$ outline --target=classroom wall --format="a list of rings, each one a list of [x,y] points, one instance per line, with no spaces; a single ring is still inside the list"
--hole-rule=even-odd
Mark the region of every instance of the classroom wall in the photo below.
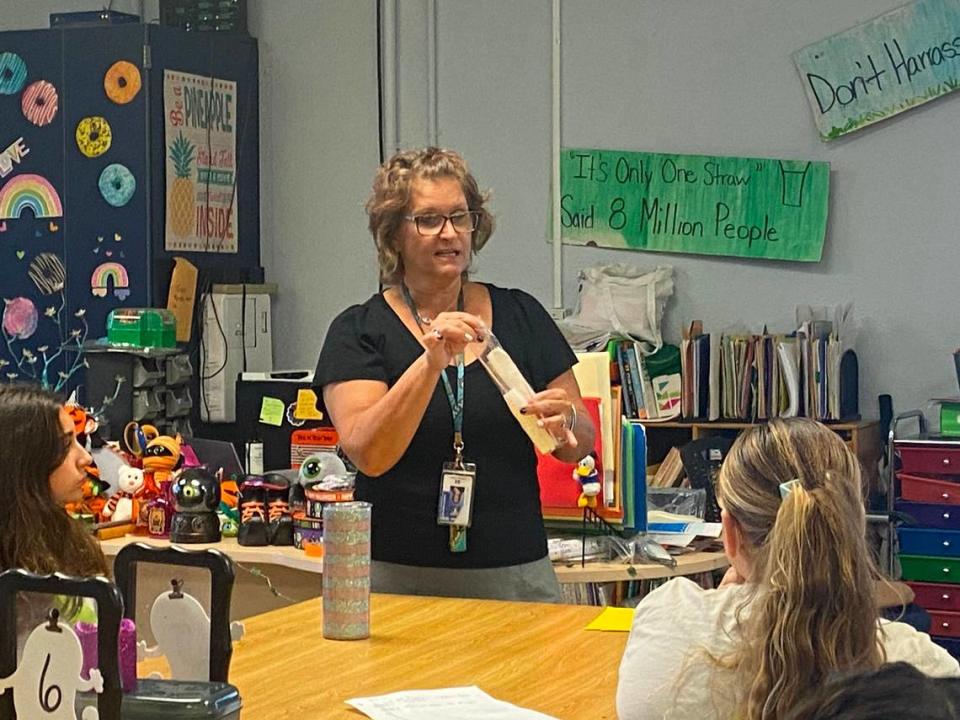
[[[835,304],[853,300],[860,327],[861,413],[876,417],[878,393],[892,393],[896,412],[921,406],[931,397],[958,392],[950,354],[960,343],[954,290],[960,252],[953,149],[960,145],[960,94],[955,94],[825,145],[818,139],[803,88],[789,53],[903,4],[902,0],[685,0],[562,0],[562,143],[569,146],[685,153],[811,159],[831,162],[831,203],[823,261],[816,264],[746,260],[570,247],[564,248],[564,294],[568,308],[575,302],[577,269],[597,263],[625,262],[648,267],[670,263],[676,270],[676,291],[666,316],[666,337],[677,342],[681,323],[700,317],[708,329],[792,330],[796,304]],[[550,158],[550,0],[438,0],[439,113],[440,143],[463,151],[483,186],[492,189],[499,228],[477,263],[478,278],[529,290],[548,306],[552,300],[548,217]],[[422,145],[424,85],[414,78],[400,91],[401,141]],[[402,66],[415,69],[423,64],[423,27],[400,22]],[[421,13],[426,0],[399,0],[403,12]]]
[[[929,397],[958,393],[949,353],[960,343],[953,291],[960,252],[955,236],[960,216],[953,186],[953,149],[960,144],[960,94],[954,94],[826,145],[819,140],[790,52],[902,5],[902,0],[685,0],[562,0],[563,145],[619,149],[821,160],[832,163],[830,217],[823,261],[808,264],[641,253],[577,247],[564,247],[564,304],[574,305],[577,269],[603,261],[675,266],[676,292],[664,320],[667,338],[676,341],[682,321],[700,317],[709,331],[734,328],[790,330],[796,304],[854,302],[860,326],[861,404],[863,415],[876,416],[876,394],[891,392],[898,412],[922,405]],[[250,0],[250,26],[261,45],[262,260],[270,279],[281,284],[274,318],[276,367],[312,367],[328,322],[341,308],[376,291],[375,259],[362,208],[377,161],[376,0]],[[530,290],[546,305],[552,304],[551,254],[548,239],[550,150],[550,0],[437,0],[439,143],[462,150],[483,186],[492,189],[498,230],[476,264],[477,278]],[[426,0],[396,0],[399,31],[399,139],[404,147],[426,144]],[[89,9],[100,4],[73,0],[16,0],[5,3],[4,29],[45,26],[51,9]],[[135,9],[138,2],[115,0],[115,9]]]
[[[376,1],[370,0],[250,0],[250,32],[259,39],[261,78],[261,258],[268,280],[279,283],[279,293],[273,304],[274,366],[279,369],[314,369],[326,328],[335,315],[347,305],[363,301],[378,289],[375,254],[367,229],[363,207],[379,158],[376,61]]]

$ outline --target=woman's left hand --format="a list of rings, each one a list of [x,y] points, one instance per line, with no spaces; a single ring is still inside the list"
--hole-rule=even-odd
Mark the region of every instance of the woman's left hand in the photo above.
[[[576,447],[578,443],[576,436],[570,429],[573,415],[573,403],[567,392],[561,388],[554,387],[535,394],[527,404],[521,409],[521,413],[535,415],[538,419],[538,423],[548,431],[556,440],[560,446]]]

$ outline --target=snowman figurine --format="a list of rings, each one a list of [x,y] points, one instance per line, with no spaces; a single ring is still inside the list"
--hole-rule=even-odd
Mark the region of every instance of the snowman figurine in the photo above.
[[[138,658],[166,656],[171,672],[171,680],[208,680],[210,672],[210,619],[200,602],[191,595],[182,591],[182,581],[174,578],[171,582],[172,591],[159,594],[151,607],[150,620],[151,630],[157,642],[156,646],[148,648],[143,640],[138,645]],[[244,630],[242,623],[234,622],[230,625],[232,641],[237,641],[243,636]],[[151,673],[150,678],[160,678],[159,673]]]
[[[35,628],[27,639],[20,663],[13,674],[0,680],[0,691],[13,690],[16,717],[28,720],[77,720],[75,709],[76,692],[93,690],[98,693],[103,692],[103,679],[98,669],[90,669],[88,681],[80,677],[83,664],[83,654],[80,642],[70,625],[59,623],[59,611],[54,608],[49,613],[48,622]],[[84,708],[81,720],[98,720],[99,714],[96,707]]]

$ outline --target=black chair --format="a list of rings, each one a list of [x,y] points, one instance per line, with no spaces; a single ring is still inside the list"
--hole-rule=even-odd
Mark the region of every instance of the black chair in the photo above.
[[[105,578],[77,578],[59,574],[40,576],[21,570],[8,570],[0,574],[0,625],[4,630],[0,639],[0,677],[10,677],[16,670],[17,660],[16,605],[18,592],[31,592],[91,598],[97,602],[98,627],[108,631],[98,633],[98,666],[103,679],[103,689],[97,698],[98,713],[101,720],[120,720],[122,698],[118,659],[118,638],[120,623],[123,616],[123,599],[117,587]],[[13,692],[8,691],[0,697],[0,720],[12,720],[17,717],[15,713]],[[59,702],[60,689],[49,686],[42,697],[45,702]]]
[[[135,621],[137,580],[136,575],[136,563],[146,563],[171,566],[207,568],[211,574],[210,636],[209,642],[210,654],[209,680],[227,683],[232,652],[232,642],[229,617],[235,572],[233,562],[227,555],[215,549],[186,550],[178,546],[156,547],[141,543],[133,543],[121,548],[114,561],[114,576],[123,598],[124,616]]]

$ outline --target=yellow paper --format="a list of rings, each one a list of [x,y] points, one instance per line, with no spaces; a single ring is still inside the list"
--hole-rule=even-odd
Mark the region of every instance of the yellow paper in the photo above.
[[[259,422],[278,427],[282,426],[285,412],[285,406],[282,400],[275,398],[266,396],[262,398],[262,402],[259,419]]]
[[[585,629],[589,630],[623,632],[627,632],[631,629],[634,613],[634,609],[630,608],[606,607],[592,622],[587,625]]]
[[[303,388],[298,390],[295,409],[293,414],[296,419],[303,420],[323,420],[323,413],[317,409],[317,394],[311,389]]]

